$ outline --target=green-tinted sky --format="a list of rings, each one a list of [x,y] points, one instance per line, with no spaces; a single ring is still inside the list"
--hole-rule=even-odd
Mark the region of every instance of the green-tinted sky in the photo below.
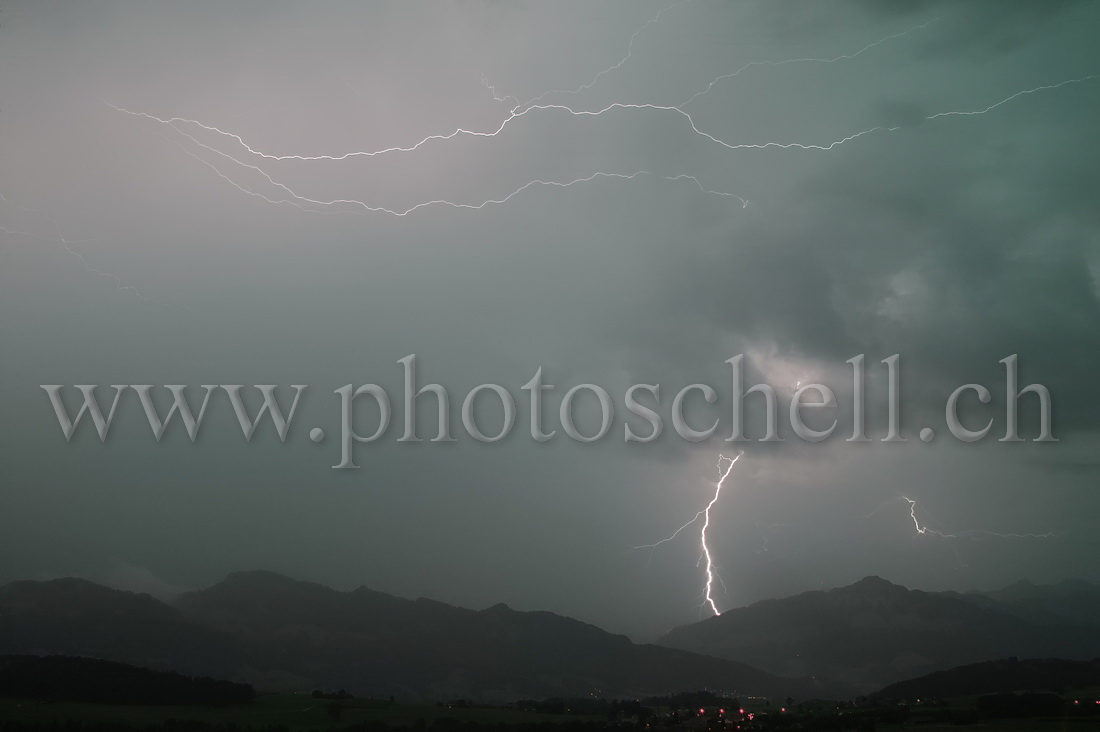
[[[721,608],[878,574],[913,587],[962,589],[1097,574],[1100,298],[1098,3],[1082,2],[601,2],[525,4],[461,2],[365,4],[10,2],[0,8],[0,504],[0,579],[73,575],[158,592],[208,585],[234,569],[266,568],[344,588],[356,586],[480,607],[503,601],[521,609],[547,609],[643,636],[701,616],[698,527],[653,551],[630,551],[669,535],[710,501],[728,422],[729,357],[746,353],[750,379],[773,383],[785,405],[798,381],[830,383],[841,398],[839,434],[818,445],[749,443],[712,514],[710,547],[725,583]],[[195,445],[176,423],[155,443],[134,393],[124,398],[109,440],[101,445],[87,423],[66,443],[40,384],[193,384],[209,384],[309,384],[285,445],[267,424],[246,444],[224,394],[215,397]],[[619,408],[610,436],[594,444],[529,439],[525,384],[538,367],[557,388],[547,402],[552,427],[564,389],[588,381],[607,387]],[[721,405],[692,404],[695,425],[724,420],[712,441],[689,445],[670,429],[655,444],[623,444],[623,391],[637,383],[660,383],[664,414],[679,387],[703,381],[718,389]],[[849,359],[864,352],[872,374],[868,434],[884,435],[881,358],[901,353],[905,444],[847,444]],[[360,471],[338,471],[338,386],[383,383],[395,400],[395,422],[384,440],[356,448]],[[400,358],[415,352],[422,382],[438,381],[452,391],[452,444],[401,444]],[[1041,382],[1053,393],[1056,444],[1004,444],[1003,357],[1019,353],[1022,384]],[[486,381],[505,385],[520,402],[517,430],[500,444],[478,444],[461,429],[461,397]],[[954,387],[977,380],[993,391],[991,438],[965,445],[947,436],[942,405]],[[265,155],[329,156],[407,146],[460,129],[496,133],[427,141],[412,151],[316,160],[262,158],[228,133]],[[914,499],[923,526],[961,538],[917,534],[902,495]],[[1038,418],[1025,408],[1023,434],[1034,437]],[[420,431],[431,437],[435,417],[425,408]],[[1056,533],[1053,538],[997,537],[990,534]],[[929,445],[916,438],[926,424],[938,433]],[[313,425],[329,433],[319,445],[307,439]]]

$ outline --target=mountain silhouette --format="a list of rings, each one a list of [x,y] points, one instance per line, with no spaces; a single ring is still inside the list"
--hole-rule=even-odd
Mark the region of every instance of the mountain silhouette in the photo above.
[[[867,577],[851,585],[826,591],[811,591],[788,598],[759,602],[694,624],[675,628],[656,642],[661,645],[741,661],[778,675],[805,676],[844,682],[868,693],[894,682],[961,665],[1011,656],[1085,658],[1100,655],[1100,626],[1082,624],[1076,614],[1056,613],[1050,606],[1056,601],[1034,599],[1053,597],[1051,590],[1005,593],[1006,601],[997,600],[998,593],[968,595],[911,590],[877,577]],[[1072,585],[1073,607],[1086,607],[1094,586],[1083,583]]]
[[[902,699],[937,698],[1031,691],[1043,691],[1061,693],[1069,689],[1085,689],[1100,686],[1100,660],[1026,659],[1009,658],[963,666],[896,683],[881,690],[875,696],[882,699]]]
[[[345,688],[356,694],[431,699],[468,697],[486,700],[579,696],[634,697],[703,688],[763,696],[846,696],[851,690],[839,685],[779,677],[738,662],[652,645],[641,645],[588,624],[547,612],[520,612],[500,604],[479,612],[425,599],[409,600],[362,588],[346,593],[264,571],[238,572],[209,588],[180,596],[171,607],[146,596],[108,589],[82,580],[13,583],[0,589],[0,653],[81,655],[248,682],[259,688]]]
[[[92,703],[134,705],[220,705],[249,703],[256,694],[251,686],[206,677],[192,678],[173,672],[156,671],[121,663],[90,658],[51,655],[47,656],[0,656],[0,696],[52,702],[65,701]]]
[[[181,612],[147,595],[113,590],[82,579],[66,578],[43,582],[19,581],[0,587],[0,655],[37,655],[56,654],[116,660],[157,669],[172,670],[191,675],[230,676],[235,669],[242,649],[233,637],[190,620]]]
[[[0,587],[0,654],[84,656],[249,683],[261,689],[345,688],[356,694],[420,699],[475,698],[487,701],[526,698],[597,696],[631,698],[703,689],[743,695],[844,698],[938,671],[1007,657],[1089,659],[1100,655],[1100,587],[1075,580],[1047,586],[1020,583],[989,593],[922,592],[870,576],[849,586],[760,602],[671,631],[653,645],[645,645],[579,621],[547,612],[520,612],[502,604],[476,611],[426,599],[405,599],[362,587],[346,592],[264,571],[237,572],[209,588],[181,595],[170,606],[147,595],[110,589],[84,580],[19,581]]]

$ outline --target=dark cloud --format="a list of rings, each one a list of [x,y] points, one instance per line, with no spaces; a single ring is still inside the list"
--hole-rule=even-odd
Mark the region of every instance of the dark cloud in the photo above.
[[[850,358],[864,352],[872,375],[869,429],[883,430],[881,358],[902,353],[906,444],[750,444],[716,520],[716,549],[733,604],[876,574],[925,588],[991,586],[1020,578],[1096,577],[1096,558],[1077,543],[954,545],[915,541],[898,495],[910,495],[943,527],[1089,534],[1097,506],[1088,454],[1097,429],[1100,262],[1095,127],[1100,79],[1033,91],[980,114],[928,118],[942,112],[980,112],[1017,93],[1100,72],[1095,42],[1096,6],[1082,3],[682,3],[639,32],[664,4],[525,5],[468,2],[310,8],[265,4],[14,6],[0,31],[0,140],[0,225],[8,229],[0,253],[3,443],[0,579],[76,574],[159,591],[206,585],[229,571],[264,567],[346,588],[357,584],[463,604],[550,609],[626,631],[649,633],[696,617],[698,547],[690,538],[649,554],[629,550],[667,535],[697,511],[713,484],[718,451],[728,452],[729,357],[745,352],[749,379],[774,382],[785,410],[795,383],[821,378],[846,399]],[[87,434],[65,445],[39,383],[310,383],[309,398],[286,446],[270,434],[245,445],[227,405],[212,406],[211,428],[193,446],[177,426],[158,445],[132,410],[105,446]],[[336,472],[337,445],[305,438],[313,425],[335,434],[336,387],[373,381],[400,392],[400,357],[416,352],[423,378],[450,388],[456,444],[398,444],[400,409],[387,442],[360,447],[361,472]],[[539,366],[556,388],[546,414],[569,385],[593,381],[609,388],[620,407],[610,438],[598,444],[532,443],[523,431],[494,446],[465,439],[458,417],[466,391],[495,380],[517,395],[519,428],[528,424],[525,383]],[[943,427],[943,401],[955,386],[977,380],[993,391],[992,414],[1004,408],[1002,357],[1019,353],[1022,383],[1043,382],[1054,393],[1057,445],[952,444]],[[678,104],[730,72],[688,108],[698,129],[734,144],[803,143],[734,151],[705,138],[674,110],[622,109],[586,118],[555,110],[527,114],[494,138],[461,136],[413,151],[340,161],[264,161],[209,130],[126,115],[102,103],[219,126],[270,152],[313,155],[405,145],[458,128],[495,129],[511,106],[497,97],[579,89],[623,59],[637,30],[629,59],[577,94],[551,93],[544,101],[597,110],[612,102]],[[720,437],[696,446],[667,434],[655,445],[622,445],[622,392],[633,382],[661,383],[663,412],[680,386],[706,381],[723,401],[692,415],[697,424],[721,417]],[[432,206],[403,217],[363,213],[317,214],[247,195],[209,167],[273,199],[286,196],[275,184],[180,135],[181,129],[315,198],[358,198],[401,208],[438,197],[470,204],[503,197],[534,179],[564,182],[606,171],[640,178],[599,178],[567,188],[534,185],[503,204],[474,211]],[[942,436],[925,446],[914,433],[928,424]]]

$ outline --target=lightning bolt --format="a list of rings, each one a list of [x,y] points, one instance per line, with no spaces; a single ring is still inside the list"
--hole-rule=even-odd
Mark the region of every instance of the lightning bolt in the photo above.
[[[889,41],[903,37],[915,31],[922,30],[926,28],[939,20],[939,18],[934,18],[927,22],[877,40],[850,54],[845,54],[829,58],[794,58],[777,61],[755,61],[747,63],[732,72],[719,75],[713,79],[701,90],[697,92],[686,101],[678,106],[683,107],[711,91],[714,86],[721,82],[738,76],[743,72],[755,67],[763,67],[767,66],[778,67],[792,64],[805,63],[821,63],[830,64],[845,60],[852,60],[867,51]]]
[[[721,81],[735,77],[754,66],[779,66],[798,63],[833,63],[854,58],[875,47],[930,25],[934,20],[875,41],[854,52],[829,58],[795,58],[778,61],[751,62],[732,72],[719,75],[679,105],[613,102],[598,109],[576,109],[568,105],[539,103],[551,94],[576,94],[592,88],[606,75],[621,68],[632,57],[634,44],[639,34],[681,3],[676,3],[663,9],[633,33],[624,56],[616,63],[600,71],[589,81],[573,89],[552,89],[521,103],[511,95],[501,96],[483,75],[482,81],[496,101],[517,101],[497,127],[484,130],[472,130],[459,127],[448,133],[429,135],[412,144],[334,154],[272,154],[255,148],[237,134],[193,119],[181,117],[161,117],[145,112],[131,110],[106,102],[113,110],[133,116],[145,118],[171,128],[195,145],[240,167],[255,172],[280,191],[274,198],[240,183],[216,165],[176,142],[186,153],[211,169],[220,177],[241,191],[270,203],[293,205],[305,211],[316,212],[318,208],[345,207],[355,210],[404,216],[423,208],[438,206],[475,210],[504,203],[532,187],[567,187],[601,178],[631,180],[643,176],[655,176],[668,181],[692,180],[702,192],[738,200],[746,208],[747,200],[735,194],[707,189],[697,177],[685,174],[657,175],[649,171],[637,171],[632,173],[600,172],[566,181],[531,180],[503,196],[472,203],[440,199],[422,201],[402,210],[351,199],[316,199],[299,194],[258,166],[204,142],[183,129],[187,126],[218,136],[239,147],[255,159],[268,162],[301,161],[340,161],[398,153],[412,153],[431,143],[451,141],[461,136],[491,138],[502,134],[511,123],[536,113],[555,113],[578,117],[598,117],[617,111],[647,111],[676,115],[684,121],[693,134],[729,150],[764,149],[771,148],[827,151],[864,136],[881,131],[893,131],[900,128],[875,126],[826,143],[794,142],[732,143],[703,130],[683,107],[709,92]]]
[[[720,454],[717,466],[719,478],[715,485],[715,491],[708,504],[691,519],[665,538],[651,544],[637,546],[632,549],[654,549],[673,540],[688,528],[698,522],[701,517],[704,521],[700,531],[701,556],[697,566],[703,565],[705,578],[702,607],[709,607],[715,616],[721,615],[713,596],[715,582],[725,585],[715,569],[713,558],[707,540],[707,532],[710,525],[710,511],[719,499],[724,484],[734,466],[744,453],[742,452],[731,458]]]
[[[1092,74],[1081,77],[1065,80],[1057,83],[1039,86],[1017,92],[1003,99],[980,110],[968,111],[954,111],[940,112],[926,117],[925,119],[930,120],[942,117],[955,116],[972,116],[985,114],[1019,97],[1036,93],[1042,91],[1055,89],[1069,85],[1082,83],[1093,79],[1100,78],[1100,74]]]
[[[605,78],[624,67],[634,55],[635,43],[641,34],[687,0],[682,0],[660,10],[632,33],[623,56],[574,88],[549,89],[523,102],[513,95],[501,95],[483,74],[482,81],[495,101],[513,104],[498,124],[482,130],[457,127],[450,132],[428,135],[414,143],[332,154],[277,154],[257,149],[238,134],[194,119],[182,117],[163,117],[104,102],[120,113],[158,123],[182,139],[164,138],[241,192],[271,204],[288,204],[308,213],[375,213],[403,217],[428,208],[442,207],[470,211],[503,205],[531,189],[569,188],[601,179],[627,181],[648,177],[675,183],[690,183],[703,194],[735,200],[745,209],[749,201],[738,194],[708,188],[698,176],[685,173],[667,174],[648,170],[618,171],[599,171],[565,180],[533,179],[501,195],[473,201],[434,198],[400,206],[387,206],[350,198],[317,198],[301,194],[260,166],[288,162],[337,162],[388,155],[413,153],[432,144],[441,144],[461,138],[494,138],[504,133],[511,125],[538,115],[557,115],[572,119],[592,119],[614,114],[652,113],[677,118],[689,134],[729,151],[776,149],[826,152],[871,135],[898,131],[900,126],[872,126],[832,140],[741,142],[727,140],[703,129],[685,108],[728,80],[754,68],[814,63],[831,64],[852,60],[884,44],[925,29],[940,19],[934,19],[873,41],[853,51],[831,57],[809,57],[754,61],[714,77],[679,104],[615,101],[590,109],[543,101],[553,95],[576,95],[594,88]],[[1018,91],[981,109],[944,111],[926,116],[925,120],[987,114],[1019,97],[1100,78],[1098,73]],[[59,231],[57,237],[50,237],[78,259],[87,271],[113,280],[118,290],[132,291],[138,298],[155,302],[114,274],[97,269]],[[273,190],[264,192],[238,179],[236,171],[253,172]],[[198,135],[213,135],[219,144],[201,140]]]
[[[652,25],[656,24],[663,15],[690,0],[683,0],[680,2],[674,3],[657,12],[654,16],[643,25],[634,31],[629,40],[625,55],[612,65],[598,72],[590,81],[570,90],[562,89],[548,90],[529,100],[521,103],[516,97],[509,95],[498,97],[495,89],[483,75],[482,82],[492,93],[496,101],[506,101],[510,99],[517,102],[512,111],[535,104],[551,94],[563,94],[576,95],[592,88],[599,82],[601,78],[618,70],[629,61],[632,56],[634,43],[639,35]]]
[[[13,201],[0,192],[0,203],[41,218],[47,223],[55,234],[51,235],[38,232],[13,229],[0,225],[0,232],[16,238],[26,238],[58,244],[66,253],[76,258],[87,272],[112,281],[118,291],[127,292],[144,301],[159,305],[167,304],[146,295],[135,286],[124,281],[119,275],[97,268],[90,263],[82,252],[74,248],[76,244],[102,240],[102,237],[97,237],[78,239],[69,239],[64,235],[62,227],[52,215],[44,211],[27,207]]]
[[[524,117],[534,111],[561,111],[576,116],[600,116],[613,110],[651,110],[676,113],[688,121],[694,133],[731,149],[761,149],[770,147],[828,150],[838,145],[877,130],[895,130],[900,128],[873,127],[827,144],[780,142],[734,144],[723,141],[699,129],[691,116],[682,108],[706,94],[721,81],[732,78],[753,67],[778,66],[800,63],[833,63],[854,58],[875,47],[932,25],[938,18],[898,33],[893,34],[873,42],[854,52],[829,58],[794,58],[777,61],[759,61],[749,62],[736,70],[716,77],[684,102],[676,105],[661,105],[650,103],[613,102],[595,110],[579,110],[563,104],[537,104],[549,94],[576,94],[593,87],[601,77],[621,67],[630,57],[631,50],[616,64],[599,72],[593,80],[572,90],[550,90],[513,107],[495,129],[479,130],[456,128],[450,132],[429,135],[410,145],[355,151],[334,155],[269,154],[252,147],[239,135],[193,119],[180,117],[161,118],[147,113],[129,110],[104,101],[117,111],[174,126],[180,123],[187,123],[216,134],[232,139],[252,155],[272,161],[341,161],[357,157],[371,157],[393,153],[405,153],[412,152],[431,142],[451,140],[460,136],[496,137],[513,121]],[[660,16],[681,3],[677,3],[662,10],[632,36],[630,47],[640,31],[656,22]],[[504,101],[515,98],[510,95],[502,97],[496,96],[495,88],[482,76],[482,84],[493,92],[495,101]],[[1040,89],[1035,89],[1017,94],[1031,93]]]
[[[187,154],[214,170],[217,175],[241,191],[270,203],[288,203],[304,211],[317,212],[316,207],[324,208],[345,206],[366,212],[383,213],[402,217],[424,208],[442,206],[458,209],[476,210],[503,204],[532,187],[551,187],[564,188],[602,178],[628,180],[657,174],[644,170],[631,173],[599,172],[565,181],[533,179],[499,198],[490,198],[474,203],[437,199],[422,201],[403,209],[370,204],[358,199],[318,199],[299,194],[258,166],[201,141],[180,127],[186,124],[234,141],[250,155],[271,162],[296,161],[344,161],[359,157],[367,158],[394,153],[411,153],[432,142],[453,140],[459,136],[490,138],[501,135],[510,123],[533,112],[558,112],[574,117],[599,117],[615,111],[655,111],[679,116],[695,135],[728,150],[796,149],[806,151],[832,151],[840,146],[872,134],[900,130],[900,126],[873,126],[824,143],[787,141],[749,142],[730,142],[701,129],[691,115],[680,106],[639,103],[614,102],[595,110],[575,109],[565,104],[531,104],[521,109],[517,107],[494,129],[480,131],[457,128],[449,133],[428,136],[411,145],[352,151],[334,155],[271,154],[252,147],[239,135],[193,119],[178,117],[163,118],[146,112],[134,111],[106,102],[112,108],[122,113],[155,121],[172,129],[199,147],[257,174],[289,197],[273,198],[239,183],[217,166],[177,143]],[[968,116],[983,115],[1021,96],[1100,78],[1094,74],[1019,91],[980,110],[939,112],[924,117],[929,120],[950,116]],[[668,181],[691,180],[705,193],[738,199],[745,208],[748,200],[735,194],[706,189],[696,176],[680,174],[655,176]],[[818,60],[828,62],[857,55],[852,54],[834,59],[791,59],[799,61]]]
[[[922,524],[917,517],[916,512],[917,501],[901,495],[900,500],[909,504],[909,514],[918,535],[932,535],[947,539],[964,538],[977,539],[987,537],[1010,539],[1045,539],[1056,538],[1061,535],[1055,532],[1033,533],[1004,533],[972,529],[966,530],[956,533],[947,533],[932,529]]]
[[[670,175],[660,175],[644,170],[631,173],[598,172],[564,182],[539,179],[531,180],[502,197],[486,199],[476,203],[457,202],[445,199],[422,201],[403,209],[369,204],[363,201],[352,199],[315,199],[300,195],[286,185],[275,180],[259,166],[247,163],[200,141],[193,136],[180,130],[169,120],[163,120],[144,113],[131,112],[107,103],[120,111],[164,122],[200,147],[216,155],[226,158],[240,166],[256,172],[271,184],[285,193],[287,197],[273,198],[250,188],[236,181],[212,163],[191,151],[175,140],[169,140],[195,160],[210,168],[221,178],[242,192],[271,204],[288,204],[308,213],[339,213],[320,209],[336,206],[345,205],[364,213],[381,213],[399,217],[405,217],[421,209],[432,207],[448,207],[460,210],[478,210],[504,204],[529,189],[538,187],[566,188],[600,179],[632,180],[648,176],[673,182],[690,181],[702,192],[709,195],[734,199],[740,202],[743,209],[749,205],[747,200],[735,194],[706,188],[696,176],[686,174]],[[321,159],[317,158],[296,158],[301,159]],[[347,159],[343,156],[337,159]]]
[[[712,597],[712,590],[715,577],[712,557],[706,540],[707,532],[710,522],[710,510],[719,499],[722,488],[734,465],[744,453],[740,453],[732,459],[719,455],[718,470],[721,476],[717,482],[714,496],[710,502],[704,510],[704,523],[700,533],[700,540],[706,563],[705,569],[706,581],[704,593],[705,601],[709,605],[715,616],[721,615]],[[728,465],[722,473],[722,464],[724,460],[728,460]]]
[[[933,536],[945,539],[952,539],[969,538],[973,539],[990,538],[1015,539],[1046,539],[1059,538],[1063,534],[1056,532],[1008,533],[977,529],[969,529],[950,533],[930,528],[921,522],[917,515],[917,501],[905,496],[899,496],[880,505],[870,512],[860,517],[862,519],[870,519],[889,507],[893,506],[900,502],[905,502],[908,506],[910,519],[917,536]]]

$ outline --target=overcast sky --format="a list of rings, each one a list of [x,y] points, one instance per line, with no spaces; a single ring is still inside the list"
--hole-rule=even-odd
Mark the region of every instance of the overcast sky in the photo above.
[[[0,9],[0,507],[0,581],[73,575],[156,593],[207,586],[234,570],[265,568],[344,589],[357,586],[470,606],[552,610],[643,638],[704,616],[698,523],[656,550],[631,550],[667,537],[713,498],[719,454],[744,450],[711,514],[709,547],[722,578],[720,609],[876,575],[919,589],[991,588],[1017,580],[1098,579],[1100,281],[1099,4],[1087,2],[557,2],[517,4],[467,0],[444,3],[5,3]],[[133,392],[124,397],[106,445],[86,423],[67,444],[41,385],[126,384],[190,384],[241,384],[309,384],[284,445],[268,423],[247,444],[224,394],[215,395],[196,443],[175,423],[157,444]],[[838,392],[840,427],[825,442],[729,445],[730,356],[746,354],[748,383],[772,383],[785,406],[798,382],[822,381]],[[698,381],[716,388],[719,404],[692,397],[693,424],[723,420],[711,441],[691,445],[667,427],[656,443],[623,444],[623,392],[632,383],[660,384],[664,417],[678,388]],[[339,386],[382,383],[394,398],[394,422],[384,439],[355,448],[360,470],[339,470]],[[415,352],[420,381],[450,388],[453,443],[401,444],[401,359]],[[997,443],[1005,428],[1004,357],[1019,353],[1021,386],[1039,381],[1053,393],[1055,443]],[[610,435],[592,445],[569,441],[556,422],[561,393],[585,381],[605,386],[618,407]],[[484,382],[503,384],[518,400],[518,424],[509,439],[481,445],[461,428],[461,398]],[[965,417],[972,427],[994,418],[989,439],[965,445],[947,435],[943,404],[956,385],[984,383],[994,400]],[[901,354],[903,444],[884,444],[883,357]],[[850,357],[867,354],[869,444],[850,444]],[[526,383],[540,366],[549,384],[545,419],[559,434],[543,445],[529,439]],[[306,160],[259,156],[332,156],[417,146],[413,151]],[[1025,407],[1020,433],[1036,437],[1038,415]],[[434,435],[432,404],[423,404],[420,434]],[[490,433],[501,412],[487,399],[481,417]],[[958,538],[916,533],[906,495],[923,526]]]

